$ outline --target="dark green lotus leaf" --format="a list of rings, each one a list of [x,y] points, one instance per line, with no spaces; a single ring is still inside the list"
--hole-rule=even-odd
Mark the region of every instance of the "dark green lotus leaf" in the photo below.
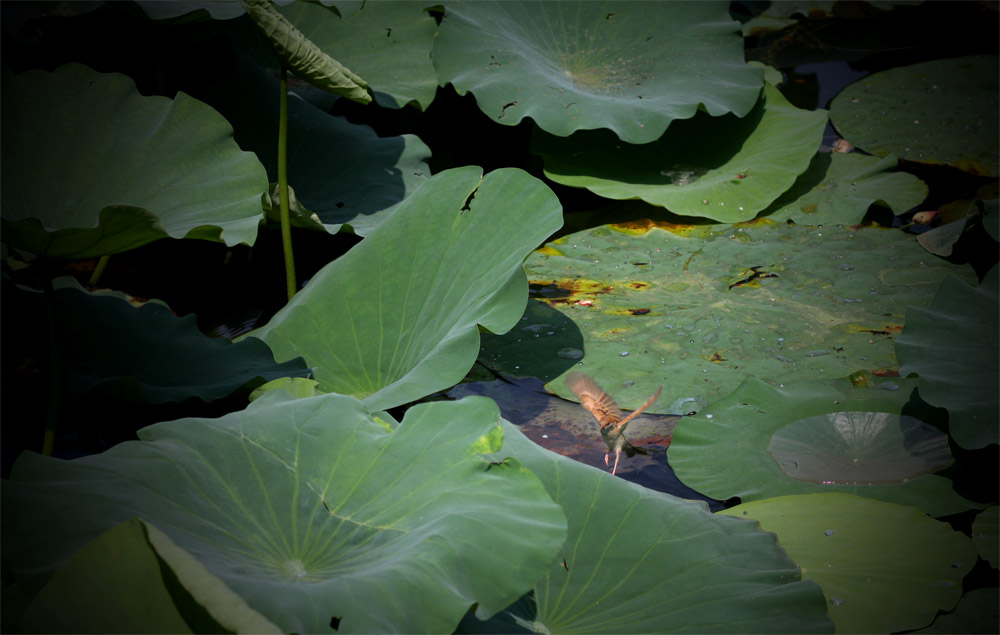
[[[497,170],[484,177],[480,168],[470,166],[446,171],[434,176],[396,207],[396,211],[347,254],[324,267],[297,296],[266,325],[250,334],[267,342],[280,360],[302,355],[313,368],[321,391],[348,394],[364,399],[370,409],[390,408],[407,403],[458,383],[474,363],[479,349],[479,325],[494,333],[504,333],[516,324],[525,307],[527,282],[521,262],[528,253],[561,225],[561,206],[551,190],[521,170],[510,168]]]
[[[727,3],[547,2],[447,2],[444,19],[434,43],[433,59],[440,84],[452,83],[460,95],[472,91],[481,110],[500,124],[515,125],[527,116],[549,133],[564,137],[578,130],[606,128],[628,143],[647,143],[658,139],[674,120],[692,118],[700,106],[712,116],[733,113],[740,118],[752,110],[762,86],[762,70],[744,64],[743,42],[738,24],[730,19]]]
[[[960,280],[950,278],[942,281],[932,302],[926,308],[912,307],[907,310],[905,327],[896,340],[896,354],[900,362],[900,374],[904,376],[915,373],[920,376],[920,396],[929,403],[949,409],[949,432],[957,444],[968,449],[978,449],[999,441],[997,423],[1000,418],[997,387],[1000,382],[1000,336],[998,289],[1000,282],[1000,269],[994,266],[978,287],[971,287]]]
[[[884,378],[858,373],[850,377],[832,380],[801,381],[774,385],[751,376],[735,391],[705,408],[692,418],[682,418],[676,427],[669,450],[670,463],[679,479],[692,488],[717,500],[739,497],[745,502],[792,494],[845,493],[917,507],[936,517],[977,507],[954,492],[950,479],[930,472],[947,466],[940,434],[926,428],[941,426],[932,407],[911,398],[918,381],[912,379]]]
[[[528,440],[516,427],[503,420],[506,441],[502,455],[512,455],[540,478],[551,496],[563,508],[569,523],[569,535],[561,553],[533,589],[537,607],[534,619],[512,618],[531,632],[566,633],[620,633],[705,632],[731,633],[832,632],[822,593],[814,583],[802,581],[799,569],[785,554],[772,535],[762,532],[754,525],[710,513],[703,504],[655,492],[548,451]]]
[[[298,97],[289,95],[288,179],[302,205],[318,215],[329,232],[337,232],[346,224],[357,234],[365,236],[391,212],[391,207],[410,194],[430,173],[425,161],[431,156],[428,147],[414,135],[381,138],[368,126],[351,124],[344,118],[331,116]],[[279,101],[278,82],[246,58],[239,57],[235,62],[232,74],[207,87],[203,97],[231,121],[240,145],[256,153],[266,167],[272,182],[277,181],[277,137],[275,133]]]
[[[920,162],[951,165],[975,174],[998,176],[998,123],[996,114],[1000,105],[998,56],[970,56],[931,61],[881,72],[866,77],[845,88],[830,104],[831,121],[843,137],[868,153],[884,156],[891,153],[903,159]]]
[[[938,611],[954,609],[962,593],[962,580],[975,563],[976,555],[970,540],[946,523],[935,520],[916,508],[842,494],[829,493],[778,497],[743,504],[718,513],[758,521],[763,529],[775,533],[781,545],[801,568],[803,577],[819,584],[826,596],[829,613],[839,633],[882,633],[908,631],[931,624]]]
[[[298,77],[306,80],[316,87],[360,103],[369,103],[373,100],[368,90],[368,83],[325,52],[300,31],[268,0],[240,0],[243,6],[251,18],[262,31],[283,64]]]
[[[230,124],[211,108],[181,92],[174,99],[140,95],[131,79],[121,74],[101,74],[74,62],[52,72],[30,71],[3,80],[4,102],[2,121],[4,136],[1,159],[3,240],[13,246],[53,257],[84,258],[126,251],[163,237],[196,238],[223,241],[228,245],[254,242],[262,211],[259,196],[267,190],[267,176],[256,156],[237,147]]]
[[[119,293],[92,294],[86,291],[72,278],[60,278],[54,283],[65,387],[71,393],[82,394],[102,385],[130,399],[147,401],[151,403],[179,402],[194,396],[208,402],[222,398],[247,384],[288,376],[305,377],[310,373],[301,357],[277,364],[268,346],[257,340],[233,343],[223,338],[209,338],[198,329],[196,315],[190,314],[178,319],[167,306],[157,302],[150,302],[136,308]],[[39,307],[39,318],[45,320],[41,294],[36,292],[28,296]]]
[[[483,398],[417,405],[394,427],[370,414],[359,401],[339,394],[296,400],[282,391],[271,391],[244,410],[218,419],[185,419],[142,428],[139,441],[122,443],[103,453],[67,462],[26,453],[14,464],[11,480],[3,483],[4,553],[22,585],[41,583],[66,558],[110,527],[135,516],[154,524],[261,614],[287,632],[329,632],[331,619],[339,621],[339,632],[450,632],[474,602],[481,618],[501,610],[526,592],[553,562],[566,537],[566,519],[535,476],[513,460],[494,465],[481,455],[501,451],[503,433],[495,403]]]
[[[820,145],[827,117],[825,111],[808,111],[794,108],[775,87],[767,85],[764,91],[766,98],[742,119],[732,116],[714,118],[701,113],[691,119],[675,123],[659,140],[641,145],[624,144],[608,131],[581,132],[564,139],[536,130],[531,151],[544,157],[544,175],[558,183],[574,187],[583,187],[601,196],[614,199],[638,198],[680,215],[705,217],[726,222],[737,222],[751,219],[789,188],[806,169]],[[701,3],[681,3],[685,6]]]
[[[893,171],[897,164],[895,156],[876,157],[855,153],[833,153],[816,153],[807,169],[789,190],[780,196],[762,215],[774,221],[791,221],[807,225],[851,225],[860,223],[871,205],[878,204],[888,208],[897,216],[920,204],[927,196],[927,185],[917,177],[907,173]]]
[[[177,546],[157,528],[135,517],[106,531],[74,554],[56,570],[51,579],[31,601],[19,626],[25,632],[155,633],[228,632],[281,633],[280,629],[250,607],[189,554]],[[166,576],[161,562],[170,570]]]
[[[925,628],[912,632],[923,634],[937,633],[951,635],[957,633],[980,633],[984,635],[990,635],[1000,631],[1000,609],[997,602],[997,597],[1000,592],[1000,588],[994,587],[987,587],[973,590],[964,594],[953,611],[939,615],[933,624]]]
[[[995,568],[1000,567],[1000,507],[994,505],[981,512],[976,518],[972,527],[972,538],[982,558]]]
[[[348,17],[341,18],[335,10],[316,3],[299,0],[278,10],[310,41],[366,78],[380,105],[396,108],[414,102],[422,111],[433,101],[438,84],[431,58],[431,47],[437,28],[436,22],[421,3],[393,1],[368,2]]]
[[[894,371],[893,338],[901,330],[907,306],[927,307],[938,283],[952,273],[967,281],[976,279],[971,269],[930,258],[909,234],[882,228],[805,227],[760,219],[738,225],[676,225],[646,221],[602,226],[561,237],[532,254],[524,264],[537,299],[561,314],[571,325],[534,311],[512,333],[485,341],[480,361],[502,374],[515,377],[536,376],[547,382],[546,389],[575,401],[562,379],[573,369],[585,371],[602,386],[631,385],[617,395],[623,408],[635,409],[661,384],[664,392],[650,412],[685,414],[733,391],[748,375],[782,381],[843,376],[860,369]]]
[[[159,0],[134,0],[150,19],[157,20],[168,20],[185,16],[191,20],[207,13],[206,19],[228,20],[242,16],[246,13],[241,3],[233,1],[203,0],[173,0],[166,2]]]

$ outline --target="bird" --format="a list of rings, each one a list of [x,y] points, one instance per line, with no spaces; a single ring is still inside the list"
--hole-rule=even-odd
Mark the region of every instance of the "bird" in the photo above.
[[[604,440],[608,447],[608,451],[605,455],[605,464],[609,465],[610,454],[614,451],[615,459],[611,474],[615,474],[622,450],[626,452],[627,457],[643,451],[630,444],[623,434],[627,424],[653,404],[660,396],[662,386],[658,387],[654,394],[640,407],[624,418],[622,412],[612,397],[605,392],[594,380],[584,373],[577,371],[567,376],[566,385],[579,398],[581,405],[595,417],[600,425],[600,431]]]

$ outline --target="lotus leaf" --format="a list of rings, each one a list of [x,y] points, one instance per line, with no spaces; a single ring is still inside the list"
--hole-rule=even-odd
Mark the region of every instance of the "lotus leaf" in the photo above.
[[[227,340],[209,338],[198,329],[196,317],[192,314],[178,319],[163,303],[151,302],[135,308],[119,293],[93,294],[84,290],[73,278],[59,278],[53,285],[65,384],[69,393],[82,394],[102,385],[130,399],[153,403],[180,402],[191,397],[211,401],[225,397],[246,384],[290,376],[303,377],[310,373],[300,358],[276,364],[269,348],[258,340],[233,343]],[[35,305],[40,320],[45,320],[40,292],[29,292],[25,297]]]
[[[901,158],[918,162],[951,165],[975,174],[998,176],[997,140],[999,135],[997,118],[1000,70],[997,56],[970,56],[925,62],[872,74],[847,87],[830,104],[831,121],[843,137],[868,153],[884,156],[891,153]]]
[[[122,443],[101,454],[65,462],[28,453],[20,456],[3,488],[4,553],[22,585],[37,585],[71,554],[109,528],[134,516],[154,524],[255,609],[286,632],[329,632],[332,618],[339,619],[339,632],[450,632],[474,602],[481,618],[501,610],[527,591],[555,558],[566,536],[566,519],[534,475],[512,460],[495,465],[481,455],[500,451],[503,436],[495,403],[482,398],[417,405],[394,427],[368,413],[358,400],[337,394],[295,400],[282,391],[271,391],[244,410],[218,419],[185,419],[142,428],[139,441]]]
[[[975,279],[970,268],[933,259],[905,233],[879,228],[804,227],[761,219],[738,225],[676,225],[648,221],[598,227],[559,238],[530,256],[524,266],[540,299],[574,323],[538,332],[545,345],[532,351],[533,337],[526,329],[557,323],[545,315],[526,315],[518,330],[488,343],[479,360],[499,372],[515,377],[533,375],[547,381],[546,389],[575,401],[562,382],[572,368],[586,372],[603,386],[635,382],[619,396],[619,406],[633,410],[662,383],[665,392],[651,411],[682,415],[732,391],[749,375],[780,381],[846,375],[858,369],[894,370],[893,337],[901,330],[906,307],[928,305],[938,282],[953,273],[965,280]]]
[[[245,15],[245,11],[240,3],[231,1],[221,2],[217,0],[173,0],[167,3],[160,0],[134,0],[150,19],[159,20],[167,20],[184,16],[190,19],[196,19],[204,14],[209,15],[207,19],[228,20]]]
[[[102,74],[74,62],[51,72],[31,71],[3,80],[4,104],[2,115],[3,141],[0,177],[3,181],[2,204],[3,240],[13,246],[53,257],[86,258],[125,251],[164,237],[214,239],[230,245],[254,242],[262,213],[260,197],[268,189],[265,171],[253,154],[241,150],[234,141],[232,128],[218,112],[181,92],[174,99],[140,95],[131,79],[118,73]]]
[[[769,535],[752,524],[743,524],[708,512],[706,505],[655,492],[540,448],[504,420],[505,437],[504,454],[511,454],[539,477],[554,500],[561,505],[569,521],[569,535],[562,552],[533,589],[538,611],[532,619],[511,619],[534,632],[565,633],[740,632],[745,633],[830,632],[831,626],[819,587],[801,580],[798,568]]]
[[[972,590],[964,594],[953,611],[940,615],[931,626],[913,632],[923,634],[928,633],[939,633],[951,635],[957,633],[978,633],[989,635],[1000,631],[1000,608],[998,608],[997,597],[1000,591],[996,586]]]
[[[135,517],[106,531],[63,563],[29,605],[18,627],[29,632],[181,633],[202,632],[281,633],[280,629],[251,608],[198,562],[155,527]],[[164,575],[160,560],[169,568],[170,573]]]
[[[669,461],[679,479],[697,491],[720,500],[738,496],[745,502],[789,494],[844,493],[917,507],[936,517],[977,507],[954,492],[950,480],[933,472],[950,464],[946,442],[935,428],[941,425],[928,405],[911,399],[917,380],[887,379],[859,373],[850,377],[823,381],[803,381],[773,385],[749,377],[736,391],[704,408],[695,418],[681,418],[675,430],[669,452]]]
[[[927,186],[917,177],[907,173],[891,171],[898,165],[894,156],[874,157],[855,153],[847,154],[835,153],[816,153],[807,169],[789,190],[780,196],[762,215],[774,221],[793,221],[799,224],[814,225],[853,225],[862,221],[870,205],[877,204],[887,207],[897,216],[920,204],[927,196]]]
[[[74,554],[57,569],[48,583],[32,600],[18,624],[23,632],[50,633],[194,633],[179,612],[162,577],[156,553],[147,540],[142,521],[132,519],[108,530]]]
[[[437,28],[434,18],[426,12],[422,3],[390,1],[365,3],[360,10],[342,19],[335,10],[316,3],[300,0],[278,9],[307,39],[366,78],[379,105],[396,108],[414,102],[423,110],[433,101],[438,84],[431,58],[431,47]]]
[[[525,255],[561,225],[561,206],[553,193],[541,182],[518,169],[501,169],[484,176],[478,167],[448,170],[432,177],[397,207],[395,212],[347,254],[323,268],[300,293],[265,326],[251,333],[269,344],[279,360],[302,355],[312,367],[321,391],[349,394],[362,399],[373,410],[402,405],[458,383],[474,363],[479,349],[478,324],[494,333],[504,333],[516,324],[525,307],[527,283],[522,264]]]
[[[952,529],[948,524],[930,518],[919,509],[843,494],[828,493],[781,497],[742,504],[719,513],[759,521],[763,529],[774,532],[790,557],[801,566],[803,578],[817,582],[826,595],[830,615],[840,633],[870,633],[908,631],[931,624],[938,610],[954,609],[962,593],[962,578],[971,570],[976,558],[975,550],[968,538]]]
[[[302,205],[318,215],[329,232],[337,232],[347,223],[356,234],[366,235],[391,212],[391,207],[407,196],[430,175],[425,161],[431,156],[428,147],[414,135],[380,138],[367,126],[351,124],[341,117],[333,117],[294,95],[289,95],[288,180]],[[206,87],[203,97],[231,121],[239,143],[257,154],[267,169],[272,181],[277,181],[277,136],[274,129],[279,115],[279,86],[275,79],[245,58],[237,58],[230,75]]]
[[[732,112],[740,118],[751,111],[762,87],[762,70],[744,64],[743,43],[738,24],[729,17],[727,2],[695,2],[651,4],[639,2],[448,2],[439,33],[434,42],[433,59],[440,84],[452,83],[460,95],[472,91],[481,110],[500,124],[515,125],[528,116],[545,131],[562,137],[578,130],[606,128],[628,143],[640,144],[657,140],[674,120],[691,118],[701,108],[714,117]]]
[[[979,552],[980,556],[994,568],[1000,567],[1000,546],[997,545],[1000,538],[1000,507],[994,505],[987,508],[976,517],[972,529],[972,538]]]
[[[827,117],[825,111],[808,111],[795,108],[771,85],[764,88],[765,99],[742,119],[731,116],[714,118],[701,113],[688,120],[676,123],[657,141],[641,145],[624,144],[607,131],[579,132],[565,139],[535,131],[531,151],[544,157],[544,175],[558,183],[574,187],[584,187],[598,195],[615,199],[638,198],[680,215],[705,217],[726,222],[737,222],[751,219],[789,188],[806,169],[820,145]]]
[[[942,281],[929,307],[912,307],[907,310],[905,327],[896,340],[896,353],[900,361],[900,374],[905,376],[915,373],[920,376],[920,396],[929,403],[948,409],[950,434],[957,444],[968,449],[976,449],[999,442],[997,424],[1000,417],[997,389],[1000,379],[998,356],[1000,352],[1000,323],[998,297],[1000,270],[995,265],[978,287],[971,287],[962,281],[951,278]]]
[[[244,8],[266,37],[284,66],[293,71],[295,75],[310,82],[314,86],[360,103],[370,103],[372,98],[368,91],[368,83],[327,54],[301,32],[271,4],[270,0],[241,0]]]

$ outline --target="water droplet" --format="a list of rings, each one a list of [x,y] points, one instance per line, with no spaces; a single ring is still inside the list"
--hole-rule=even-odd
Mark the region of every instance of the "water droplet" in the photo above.
[[[621,384],[623,388],[628,388],[634,385],[635,382],[631,380],[629,380],[622,382],[622,384]]]
[[[542,437],[542,438],[546,439],[549,438],[547,434],[543,434]]]
[[[832,597],[829,600],[832,605],[837,607],[842,606],[845,602],[844,598]]]
[[[804,354],[808,357],[814,357],[828,355],[830,351],[823,349],[819,349],[815,350],[809,351]]]
[[[782,337],[778,337],[777,340],[779,342],[783,342],[784,340],[784,338]]]
[[[583,358],[584,354],[582,350],[574,348],[563,348],[556,353],[559,357],[567,359],[578,359]]]
[[[781,362],[786,363],[793,363],[794,360],[790,358],[777,354],[773,355],[773,359],[774,358]]]
[[[956,562],[951,563],[951,567],[958,569],[963,567],[962,562],[960,562],[956,561]]]
[[[707,414],[704,416],[708,419],[712,419],[713,417],[713,415],[711,414]]]
[[[849,271],[854,269],[854,266],[849,264],[843,264],[839,266],[838,265],[838,269],[844,271]]]
[[[893,382],[881,382],[878,387],[883,390],[894,391],[899,390],[899,386]]]
[[[835,533],[834,530],[827,530],[824,532],[826,536],[830,536],[834,534]]]
[[[627,351],[621,351],[618,355],[624,357],[629,355],[629,352]]]

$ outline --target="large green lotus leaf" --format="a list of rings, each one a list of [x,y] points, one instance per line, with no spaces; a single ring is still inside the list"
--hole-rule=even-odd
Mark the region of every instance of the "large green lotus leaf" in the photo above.
[[[351,124],[342,117],[333,117],[294,95],[289,95],[288,179],[302,205],[317,214],[331,234],[346,224],[357,234],[365,236],[389,214],[393,206],[407,196],[430,175],[425,161],[431,156],[428,147],[415,135],[381,138],[368,126]],[[255,152],[267,169],[272,182],[277,181],[277,137],[275,133],[279,112],[279,86],[275,79],[244,57],[235,55],[232,73],[205,88],[204,98],[229,119],[241,146]]]
[[[754,377],[747,378],[737,390],[700,411],[694,418],[681,418],[674,432],[668,456],[676,475],[688,486],[717,500],[739,497],[745,502],[792,494],[846,493],[920,508],[936,517],[977,507],[954,492],[950,479],[933,473],[952,463],[946,436],[938,430],[937,414],[923,402],[911,399],[917,380],[885,379],[860,373],[847,378],[796,382],[772,385]]]
[[[534,587],[537,612],[533,619],[512,620],[534,632],[561,633],[735,633],[828,632],[832,631],[821,590],[813,583],[802,581],[799,569],[785,554],[772,536],[754,526],[710,513],[705,505],[647,489],[541,448],[522,435],[515,426],[503,421],[506,439],[503,453],[512,455],[540,478],[551,496],[562,507],[569,521],[569,535],[560,555]]]
[[[500,124],[515,125],[527,116],[549,133],[564,137],[578,130],[607,128],[629,143],[646,143],[659,139],[673,120],[692,118],[700,107],[714,117],[732,112],[740,118],[752,110],[762,86],[762,70],[745,64],[739,25],[729,17],[727,2],[646,3],[640,2],[545,2],[448,2],[439,33],[434,43],[433,59],[440,84],[452,83],[460,95],[472,91],[481,110]]]
[[[325,52],[300,31],[268,0],[240,0],[243,6],[251,18],[263,32],[284,67],[321,89],[360,103],[371,103],[372,97],[368,91],[368,83]]]
[[[840,134],[854,145],[869,153],[884,156],[891,153],[901,158],[918,162],[951,165],[975,174],[998,176],[998,123],[996,114],[1000,105],[998,56],[971,56],[931,61],[876,73],[851,84],[835,97],[830,106],[831,121]]]
[[[335,10],[316,3],[299,0],[278,10],[310,41],[365,77],[375,95],[375,101],[381,105],[396,108],[414,102],[423,110],[433,101],[438,84],[431,58],[431,47],[438,25],[421,3],[393,1],[366,2],[360,10],[342,19]]]
[[[1000,567],[1000,507],[993,505],[979,514],[972,525],[972,538],[982,558],[995,568]]]
[[[181,92],[174,99],[140,95],[131,79],[118,73],[102,74],[74,62],[51,72],[31,71],[3,80],[4,104],[2,111],[3,144],[0,165],[3,240],[13,246],[54,257],[84,258],[126,251],[163,237],[196,238],[223,241],[228,245],[254,242],[262,215],[261,194],[267,191],[267,176],[258,159],[235,144],[232,127],[215,110]]]
[[[788,221],[808,225],[853,225],[861,222],[872,203],[888,207],[897,216],[918,205],[925,199],[928,190],[925,183],[912,174],[892,171],[898,163],[894,156],[876,157],[855,153],[833,153],[816,153],[807,169],[789,190],[780,196],[761,215],[775,221]]]
[[[151,403],[180,402],[192,397],[210,401],[222,398],[252,381],[262,382],[282,377],[305,377],[310,373],[301,357],[277,364],[266,344],[257,340],[234,343],[222,338],[209,338],[198,329],[196,315],[190,314],[178,319],[166,305],[154,301],[135,308],[120,294],[93,294],[85,290],[72,278],[56,279],[54,293],[65,386],[70,393],[81,394],[103,385],[130,399],[147,401]],[[45,320],[42,294],[31,291],[28,297],[37,308],[40,319]]]
[[[108,530],[74,554],[58,568],[44,588],[32,599],[19,626],[23,632],[153,633],[228,632],[253,633],[281,633],[280,629],[250,607],[188,553],[178,547],[157,528],[135,517]]]
[[[261,614],[287,632],[327,632],[339,620],[338,632],[450,632],[474,602],[481,618],[501,610],[527,591],[552,563],[566,538],[566,519],[535,476],[512,460],[494,466],[483,454],[501,451],[503,434],[496,405],[485,397],[417,405],[395,426],[370,414],[358,400],[338,394],[296,400],[278,389],[253,402],[246,410],[217,419],[185,419],[140,429],[140,440],[117,445],[104,453],[67,462],[26,453],[14,464],[11,480],[3,483],[4,553],[22,585],[38,584],[71,554],[110,527],[135,516],[154,524]]]
[[[962,579],[971,569],[976,560],[975,548],[967,537],[953,530],[950,525],[930,518],[919,509],[849,495],[829,493],[780,497],[743,504],[718,513],[758,521],[764,530],[774,532],[790,557],[801,566],[803,579],[814,580],[822,587],[828,601],[829,613],[839,633],[880,633],[906,631],[926,626],[933,621],[938,611],[954,609],[962,593]]]
[[[705,217],[725,222],[737,222],[751,219],[789,188],[806,169],[820,145],[827,117],[825,111],[808,111],[794,108],[774,86],[767,85],[764,91],[766,98],[742,119],[731,116],[719,119],[700,114],[688,120],[676,123],[657,141],[641,145],[624,144],[608,131],[581,132],[563,139],[536,130],[531,151],[544,157],[544,175],[558,183],[574,187],[583,187],[601,196],[614,199],[638,198],[680,215]],[[680,3],[685,6],[701,3]]]
[[[434,176],[396,207],[396,211],[347,254],[324,267],[267,325],[251,333],[270,345],[278,360],[303,356],[314,369],[320,390],[361,397],[372,410],[402,405],[458,383],[474,363],[479,349],[478,324],[495,333],[504,333],[516,324],[525,307],[527,283],[521,262],[529,252],[561,226],[561,206],[551,190],[521,170],[510,168],[497,170],[484,177],[480,169],[473,166],[449,170]]]
[[[915,373],[920,376],[919,395],[929,403],[949,409],[949,432],[959,446],[969,449],[981,448],[999,442],[997,423],[1000,418],[1000,407],[997,387],[1000,383],[1000,336],[1000,304],[997,299],[1000,282],[1000,268],[994,266],[978,287],[972,287],[960,280],[948,278],[942,282],[929,306],[908,308],[906,315],[906,325],[896,340],[896,353],[900,362],[900,374],[904,376]]]
[[[524,266],[538,298],[573,322],[570,327],[545,315],[529,314],[518,330],[488,343],[479,360],[498,371],[511,376],[536,376],[548,382],[546,388],[567,399],[577,400],[562,379],[573,368],[586,372],[604,387],[634,382],[620,397],[619,404],[628,409],[637,408],[660,384],[664,387],[661,399],[649,411],[680,415],[733,391],[748,374],[780,381],[844,376],[858,369],[894,370],[893,336],[900,331],[907,306],[928,306],[938,283],[952,273],[967,281],[975,279],[972,269],[932,258],[906,233],[881,228],[805,227],[760,219],[738,225],[673,225],[648,221],[598,227],[561,237],[531,255]],[[546,344],[536,348],[530,328],[535,329]]]

